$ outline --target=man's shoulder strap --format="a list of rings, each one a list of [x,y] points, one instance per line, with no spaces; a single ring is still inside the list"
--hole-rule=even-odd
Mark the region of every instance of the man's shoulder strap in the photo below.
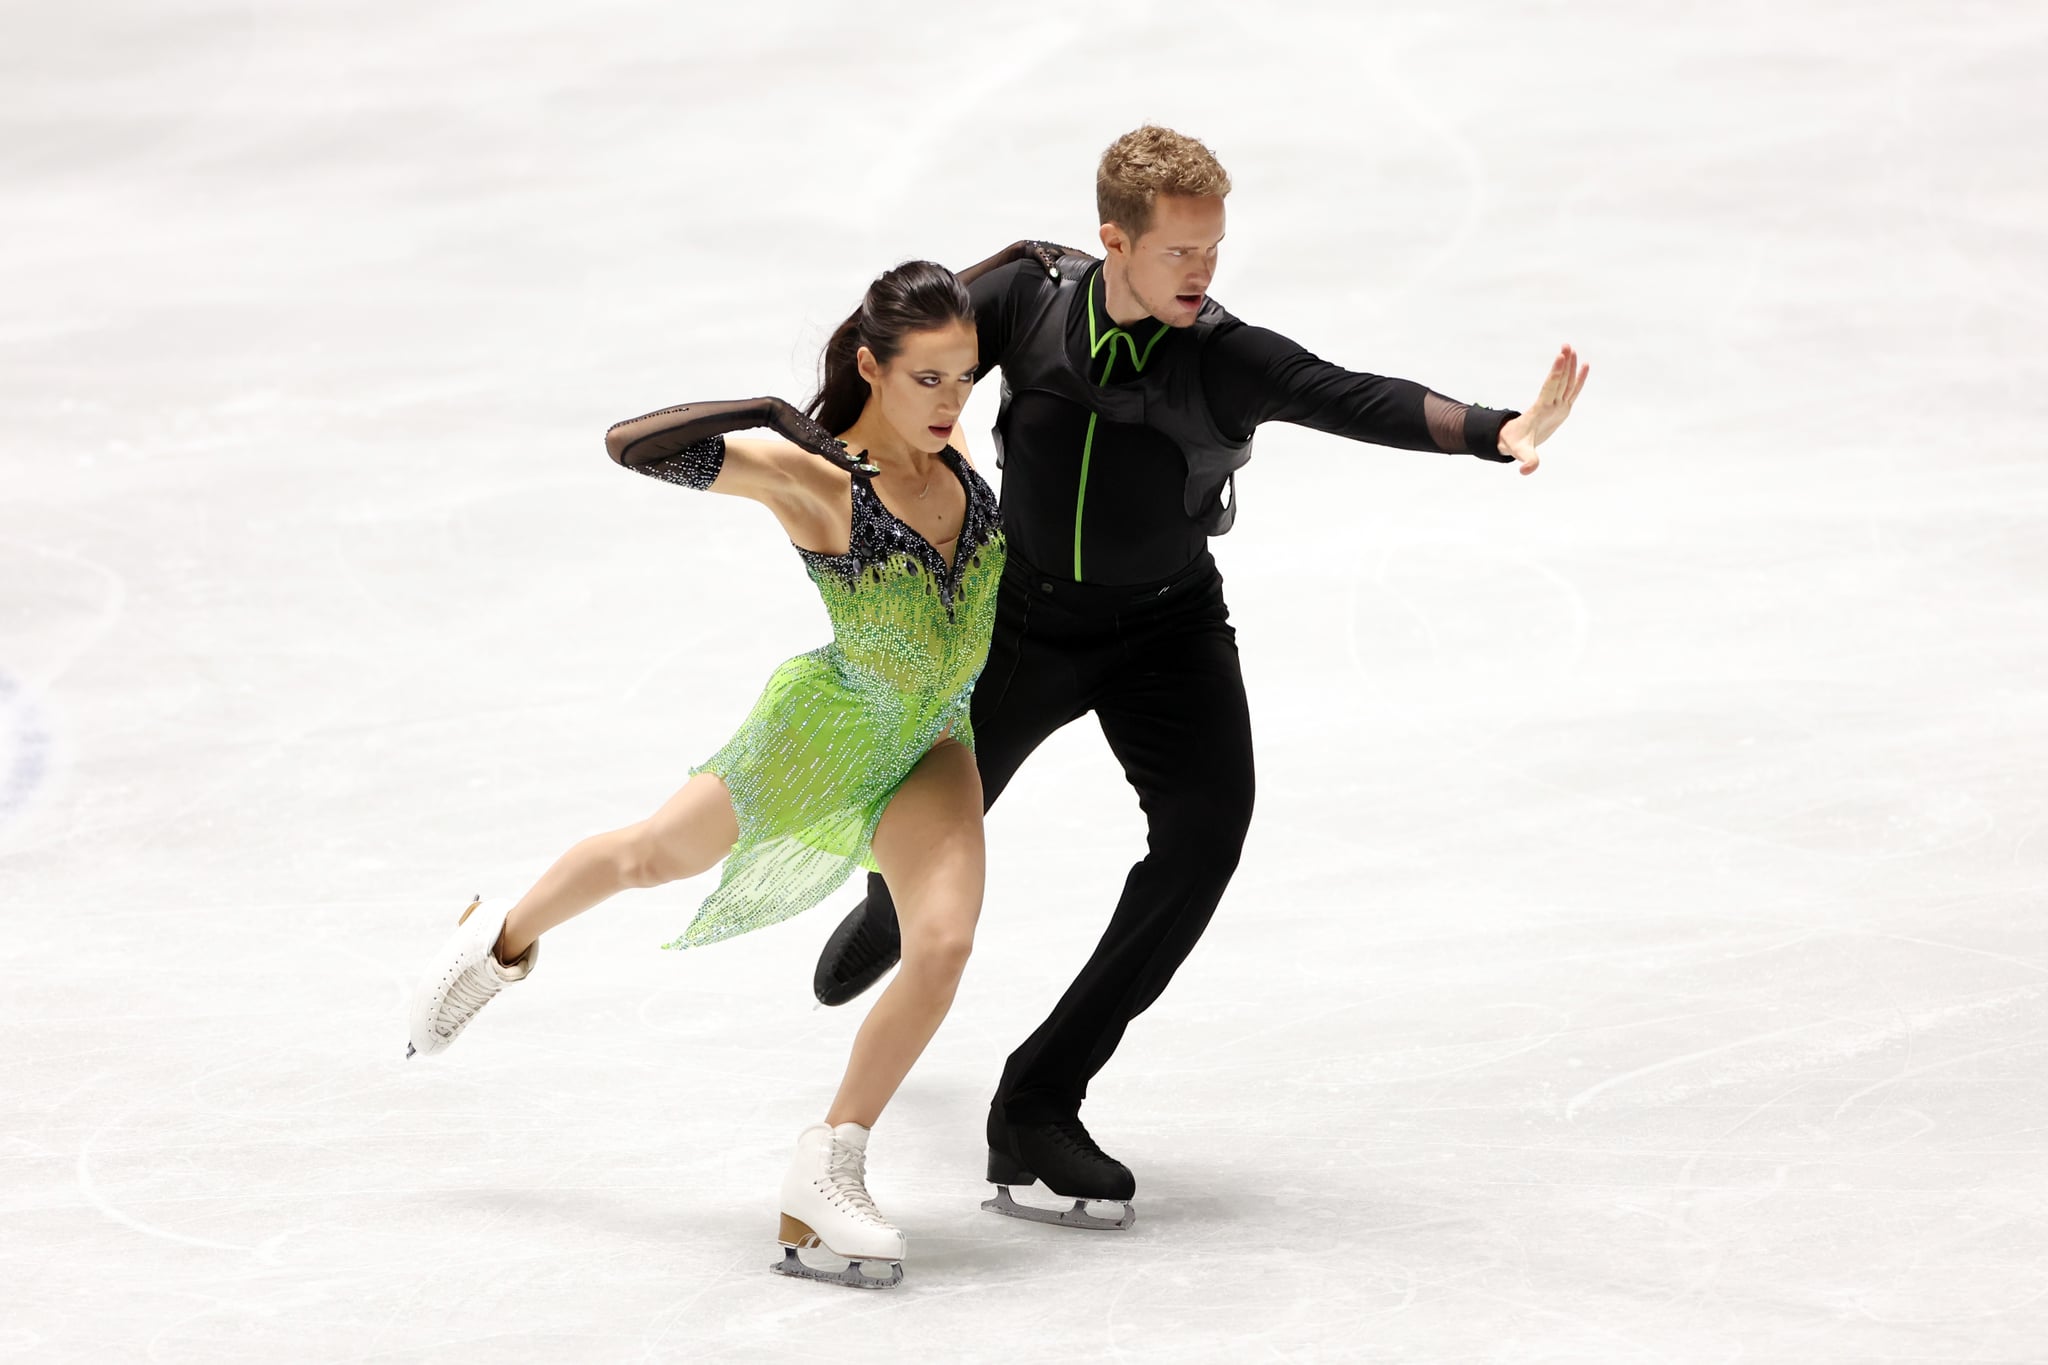
[[[1028,293],[1013,295],[1013,299],[1030,299],[1031,321],[1026,324],[1027,330],[1035,330],[1038,324],[1048,321],[1048,316],[1057,301],[1081,285],[1090,269],[1099,263],[1098,259],[1079,252],[1063,251],[1054,256],[1055,272],[1036,268],[1024,272],[1023,278],[1034,281]]]
[[[1100,263],[1100,258],[1077,251],[1062,251],[1056,258],[1061,277],[1077,281],[1086,275],[1088,270]]]

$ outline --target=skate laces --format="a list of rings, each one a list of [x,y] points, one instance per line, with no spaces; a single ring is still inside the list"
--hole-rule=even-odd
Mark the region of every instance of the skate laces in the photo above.
[[[857,945],[871,954],[898,946],[901,934],[887,932],[878,927],[877,916],[872,913],[864,917],[856,936]]]
[[[1098,1146],[1078,1119],[1063,1119],[1050,1123],[1051,1134],[1058,1142],[1072,1152],[1108,1163],[1118,1164]]]
[[[838,1205],[865,1220],[888,1226],[864,1184],[865,1153],[847,1143],[834,1140],[829,1144],[826,1177],[817,1184]]]
[[[489,972],[485,964],[479,963],[459,975],[449,987],[445,998],[447,1003],[446,1012],[449,1018],[449,1036],[464,1026],[498,992],[501,983]]]
[[[865,914],[848,941],[847,950],[835,964],[835,979],[846,981],[857,975],[877,959],[900,950],[900,935],[885,932],[877,927],[874,914]]]

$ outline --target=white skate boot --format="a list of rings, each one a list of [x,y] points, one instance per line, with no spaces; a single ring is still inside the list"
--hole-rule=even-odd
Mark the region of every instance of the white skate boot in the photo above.
[[[902,1233],[881,1216],[864,1184],[864,1165],[869,1129],[851,1122],[833,1126],[821,1123],[805,1129],[799,1138],[796,1155],[783,1182],[779,1240],[784,1249],[783,1260],[770,1268],[778,1273],[864,1288],[887,1288],[901,1282],[905,1241]],[[800,1260],[799,1249],[818,1248],[850,1263],[842,1270],[819,1269]],[[888,1275],[863,1274],[863,1261],[885,1264]]]
[[[537,959],[537,939],[514,964],[500,964],[493,953],[511,904],[479,914],[480,898],[465,910],[454,933],[446,940],[414,993],[407,1056],[435,1054],[447,1048],[480,1009],[504,987],[527,976]]]

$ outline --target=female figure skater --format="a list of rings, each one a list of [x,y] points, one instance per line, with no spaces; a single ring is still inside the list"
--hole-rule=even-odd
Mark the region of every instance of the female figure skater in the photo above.
[[[872,1288],[900,1282],[905,1239],[877,1209],[863,1182],[870,1129],[947,1012],[969,953],[985,882],[982,807],[967,701],[988,653],[1004,550],[995,495],[953,444],[978,363],[973,303],[957,276],[922,260],[883,274],[826,346],[821,389],[804,413],[775,398],[669,408],[613,426],[605,441],[614,460],[658,479],[760,501],[778,517],[822,596],[834,629],[832,643],[781,664],[736,735],[648,819],[577,843],[510,909],[468,909],[415,994],[409,1055],[444,1050],[484,1004],[533,969],[539,936],[620,891],[694,876],[725,860],[721,882],[671,948],[706,944],[789,917],[819,902],[861,865],[881,869],[896,892],[904,931],[903,969],[866,1018],[825,1121],[803,1130],[781,1192],[782,1273]],[[815,1244],[852,1263],[836,1274],[809,1268],[795,1253]],[[763,425],[787,439],[726,439],[726,433]],[[888,1263],[886,1276],[863,1273],[868,1260]]]

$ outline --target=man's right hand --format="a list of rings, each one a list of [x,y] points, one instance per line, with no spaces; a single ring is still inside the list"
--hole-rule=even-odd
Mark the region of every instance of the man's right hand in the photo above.
[[[1590,367],[1581,364],[1572,346],[1564,345],[1553,362],[1535,402],[1527,411],[1503,425],[1499,431],[1498,448],[1501,454],[1516,459],[1523,475],[1535,472],[1540,462],[1536,447],[1549,438],[1570,414],[1573,405],[1586,380]]]

